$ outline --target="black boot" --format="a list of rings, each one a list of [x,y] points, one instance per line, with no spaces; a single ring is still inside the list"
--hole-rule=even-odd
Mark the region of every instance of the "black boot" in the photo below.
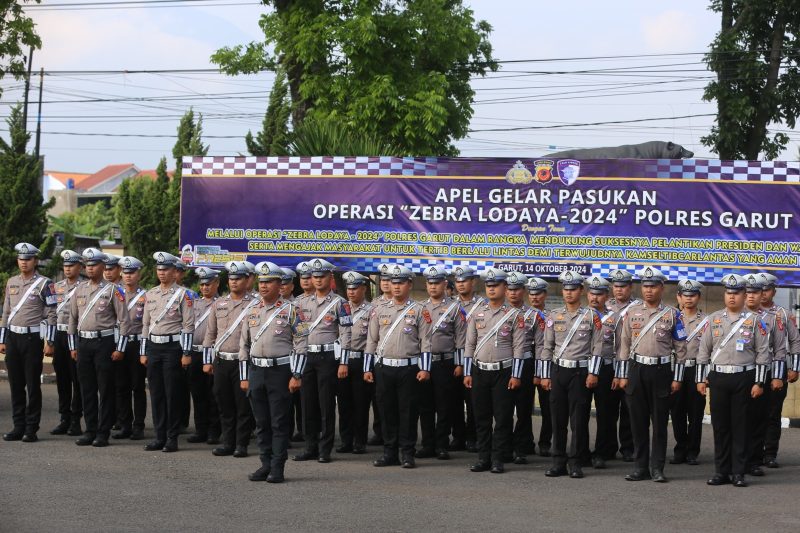
[[[70,424],[69,420],[62,419],[59,424],[50,431],[50,435],[62,435],[67,434]]]
[[[267,483],[281,483],[285,481],[284,474],[284,461],[279,461],[271,464],[270,471],[266,479]]]

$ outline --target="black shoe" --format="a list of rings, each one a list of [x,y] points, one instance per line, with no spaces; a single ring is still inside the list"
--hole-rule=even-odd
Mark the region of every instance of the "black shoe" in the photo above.
[[[686,458],[682,456],[673,456],[673,458],[668,462],[671,464],[683,464],[687,462]]]
[[[144,450],[147,451],[158,451],[163,449],[165,445],[166,444],[162,441],[154,440],[144,446]]]
[[[779,468],[780,465],[778,463],[775,457],[768,457],[767,459],[766,457],[764,463],[767,468],[773,468],[771,469]]]
[[[449,452],[445,450],[440,450],[442,451],[439,451],[436,457],[439,460],[450,460],[451,458]]]
[[[282,483],[285,481],[284,474],[284,468],[282,463],[280,466],[276,466],[271,468],[269,473],[266,479],[267,483]]]
[[[318,462],[319,463],[326,464],[331,462],[331,458],[329,454],[320,454],[317,460]]]
[[[686,464],[693,466],[695,466],[699,464],[699,463],[696,457],[687,457],[686,462]]]
[[[372,446],[382,446],[383,444],[383,438],[377,435],[373,435],[367,442],[367,445]]]
[[[353,447],[350,443],[350,445],[343,445],[335,449],[336,453],[352,453],[353,451]]]
[[[31,432],[29,433],[25,433],[22,438],[22,442],[27,443],[31,443],[36,442],[38,441],[38,437],[36,433],[35,432]]]
[[[2,439],[5,441],[18,441],[22,439],[24,435],[24,430],[16,430],[16,429],[4,434]]]
[[[749,486],[748,485],[748,484],[745,480],[745,479],[744,475],[740,474],[734,474],[732,477],[733,486],[741,488]]]
[[[312,451],[305,451],[302,453],[294,456],[293,459],[295,461],[302,461],[317,460],[319,457],[319,453]]]
[[[748,474],[755,477],[763,477],[765,474],[761,467],[757,466],[753,466],[748,470]]]
[[[715,474],[713,477],[707,480],[707,485],[715,486],[719,486],[731,483],[731,479],[729,475],[723,474]]]
[[[232,454],[234,458],[244,458],[248,457],[248,450],[247,446],[237,446]]]
[[[417,458],[429,458],[436,457],[436,453],[434,449],[430,448],[422,448],[416,451],[414,456]]]
[[[549,457],[551,456],[550,449],[548,448],[542,448],[540,445],[539,456],[544,457]]]
[[[464,441],[454,439],[454,440],[449,443],[448,448],[449,451],[464,451],[466,448]]]
[[[490,471],[490,472],[494,474],[501,474],[505,472],[504,466],[502,462],[496,461],[492,463]]]
[[[568,475],[568,470],[564,467],[552,467],[545,472],[545,477],[559,477],[563,476]]]
[[[634,460],[634,458],[632,454],[628,453],[623,453],[622,457],[622,461],[625,462],[633,462]]]
[[[212,449],[212,454],[215,456],[228,456],[233,455],[234,451],[234,447],[223,446]]]
[[[573,479],[580,479],[584,477],[584,474],[582,470],[582,466],[577,465],[573,467],[572,468],[569,477]]]
[[[267,481],[268,477],[270,473],[270,467],[262,465],[259,469],[252,473],[248,475],[248,479],[253,482],[260,481]]]
[[[664,475],[662,470],[660,469],[653,469],[652,472],[651,477],[654,482],[662,483],[666,483],[668,481],[666,477]]]
[[[108,436],[104,435],[98,435],[93,441],[91,444],[94,447],[106,447],[109,445]]]
[[[209,436],[207,440],[206,439],[206,444],[211,445],[216,445],[220,443],[220,437],[218,436]]]
[[[117,423],[115,423],[112,427],[111,429],[114,431],[120,430],[121,428],[121,426]]]
[[[593,469],[606,469],[606,462],[602,457],[598,456],[594,456],[591,461]]]
[[[208,436],[203,434],[195,433],[194,433],[190,435],[186,438],[187,443],[200,443],[205,442],[208,440]]]
[[[91,433],[86,433],[74,442],[79,446],[88,446],[92,444],[95,439],[95,435]]]
[[[637,481],[648,480],[652,478],[649,472],[641,470],[634,470],[632,473],[625,476],[625,480],[630,481]]]
[[[134,428],[131,433],[130,440],[138,441],[139,440],[144,440],[144,432],[143,428]]]
[[[467,452],[472,453],[477,453],[478,449],[475,441],[466,441],[466,443],[465,447]]]
[[[361,454],[365,454],[367,450],[365,446],[361,445],[354,445],[352,452],[354,454],[360,455]]]
[[[178,446],[177,439],[168,439],[163,448],[162,447],[162,452],[169,453],[178,451]]]
[[[517,465],[524,465],[528,464],[527,456],[523,455],[516,455],[513,459],[513,463]]]
[[[408,457],[404,457],[402,463],[401,467],[405,469],[412,469],[416,466],[414,457],[412,456],[406,456]]]
[[[59,424],[54,428],[50,432],[51,435],[62,435],[67,434],[68,430],[70,426],[70,422],[67,420],[61,420]]]
[[[304,438],[302,434],[298,432],[293,435],[290,440],[292,442],[303,442],[304,440]]]
[[[400,464],[399,460],[395,457],[389,457],[384,455],[373,461],[373,466],[378,467],[395,466]]]
[[[479,461],[470,466],[470,472],[483,472],[491,470],[491,463],[487,461]]]
[[[69,436],[78,437],[82,435],[83,433],[79,419],[73,419],[69,426],[67,433]]]
[[[113,434],[112,433],[112,438],[117,440],[122,439],[129,439],[132,435],[133,433],[131,429],[124,429],[120,431]]]

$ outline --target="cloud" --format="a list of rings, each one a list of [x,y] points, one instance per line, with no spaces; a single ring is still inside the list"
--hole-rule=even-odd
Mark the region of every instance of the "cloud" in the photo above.
[[[647,51],[653,53],[693,52],[704,49],[708,44],[696,41],[696,36],[706,34],[698,31],[696,17],[686,12],[675,10],[668,10],[653,16],[643,16],[641,20],[641,32]]]

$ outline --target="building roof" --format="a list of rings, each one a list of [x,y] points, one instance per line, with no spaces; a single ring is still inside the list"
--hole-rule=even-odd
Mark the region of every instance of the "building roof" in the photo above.
[[[141,170],[134,178],[145,177],[152,179],[150,180],[155,180],[157,176],[156,169],[150,169],[146,170]],[[167,173],[170,179],[174,176],[174,171],[168,171]]]
[[[74,183],[75,188],[79,188],[81,186],[81,182],[92,174],[86,173],[65,172],[48,170],[45,173],[61,183],[66,187],[68,182],[68,180],[72,179]]]
[[[117,176],[131,169],[135,169],[138,173],[138,169],[131,162],[126,164],[108,165],[99,171],[85,178],[80,184],[76,184],[76,187],[88,191]]]

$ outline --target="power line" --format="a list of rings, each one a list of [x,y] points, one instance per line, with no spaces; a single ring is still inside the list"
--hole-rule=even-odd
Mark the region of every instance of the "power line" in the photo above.
[[[140,1],[129,1],[107,2],[42,4],[25,6],[25,9],[30,9],[34,12],[59,11],[86,11],[132,9],[141,9],[203,7],[219,7],[253,5],[258,5],[262,2],[254,1],[242,1],[224,2],[224,0],[142,0]]]
[[[542,129],[549,129],[584,126],[592,126],[610,124],[619,124],[636,123],[653,121],[672,120],[716,116],[716,114],[693,114],[689,115],[666,117],[662,117],[635,119],[584,123],[570,123],[541,126],[525,126],[506,128],[470,129],[469,132],[487,132],[510,131],[537,130]]]

